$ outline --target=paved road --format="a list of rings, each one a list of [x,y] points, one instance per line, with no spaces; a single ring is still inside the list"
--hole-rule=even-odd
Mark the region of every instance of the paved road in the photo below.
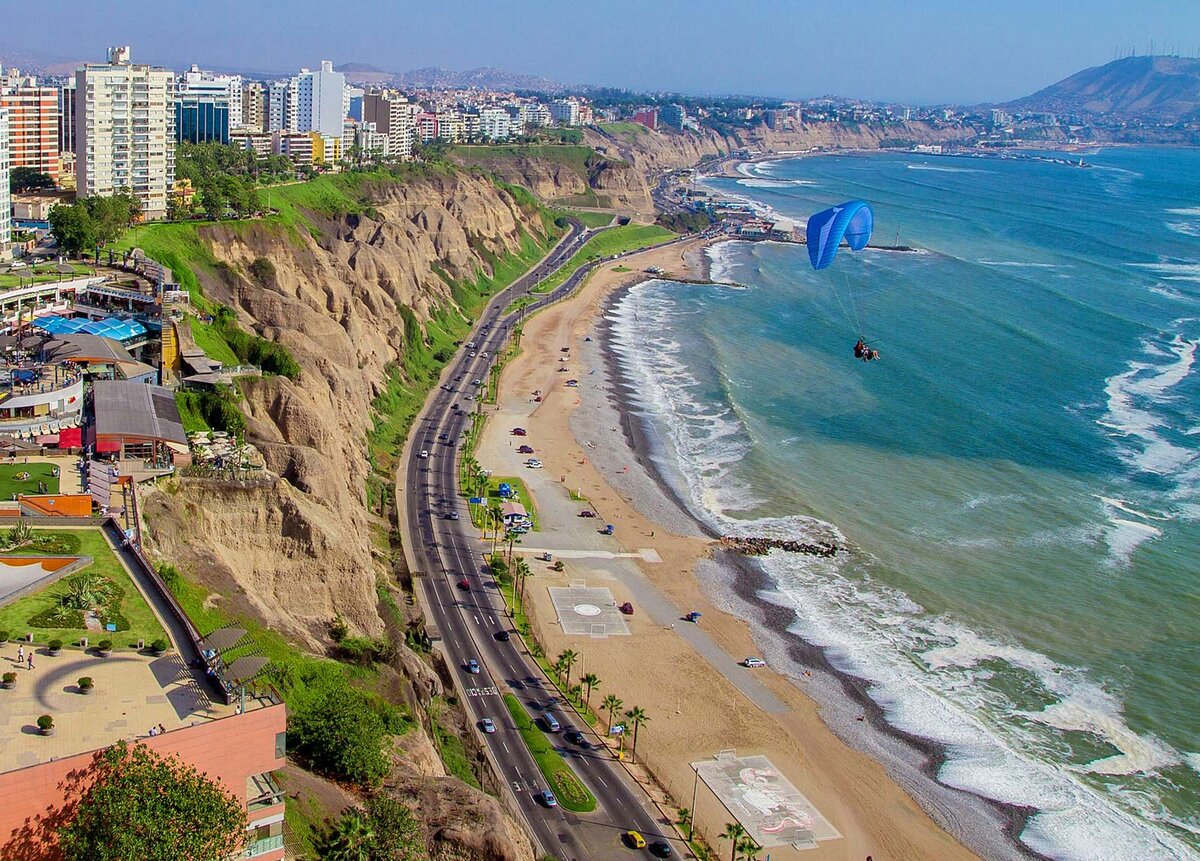
[[[454,672],[468,712],[476,721],[491,717],[498,731],[481,735],[496,769],[507,783],[541,851],[562,861],[582,861],[631,857],[621,842],[622,832],[635,828],[649,840],[671,838],[646,796],[594,739],[589,751],[570,745],[559,735],[555,744],[599,801],[595,813],[577,815],[539,805],[535,794],[548,787],[499,698],[506,692],[514,693],[533,716],[551,708],[566,732],[575,728],[591,738],[588,728],[565,707],[556,690],[543,682],[541,673],[515,636],[503,643],[494,636],[508,627],[499,590],[483,564],[485,545],[479,541],[457,488],[457,446],[476,401],[464,399],[478,390],[473,381],[486,381],[493,358],[502,348],[520,313],[502,315],[509,304],[563,264],[594,233],[573,222],[569,233],[541,264],[490,301],[471,339],[477,346],[462,348],[414,426],[404,466],[402,526],[406,550],[423,595],[422,607]],[[551,293],[538,297],[526,314],[573,292],[592,267],[584,266]],[[465,666],[471,658],[481,662],[480,673],[468,673]],[[685,847],[675,842],[677,854]],[[456,510],[461,519],[449,519]]]

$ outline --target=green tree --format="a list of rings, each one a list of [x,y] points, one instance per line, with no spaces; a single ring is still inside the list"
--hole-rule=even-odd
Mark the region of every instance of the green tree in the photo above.
[[[145,861],[209,861],[231,857],[243,847],[248,822],[241,804],[218,783],[175,757],[163,757],[141,744],[130,746],[123,741],[96,754],[88,771],[94,779],[58,832],[58,839],[65,861],[124,861],[135,858]]]
[[[353,808],[342,815],[323,837],[319,838],[317,848],[321,861],[416,861],[427,857],[420,825],[406,805],[387,795],[379,794],[369,797],[364,805]]]
[[[586,673],[581,680],[586,692],[585,697],[585,709],[590,703],[590,694],[593,688],[601,686],[601,679],[594,673]]]
[[[739,823],[727,823],[723,832],[719,835],[719,839],[724,840],[730,840],[732,846],[731,857],[731,861],[736,861],[736,855],[738,851],[740,841],[746,834],[744,827]]]
[[[387,773],[390,766],[383,748],[388,729],[369,695],[355,688],[338,686],[321,690],[289,708],[288,727],[289,744],[318,771],[362,785],[376,785]]]
[[[615,720],[615,713],[623,707],[623,701],[614,694],[610,694],[605,697],[601,707],[608,712],[609,716],[608,724],[611,729]]]
[[[679,826],[681,830],[685,831],[685,836],[690,840],[692,836],[692,811],[688,808],[679,808],[678,815],[675,824]]]
[[[564,668],[566,685],[569,689],[570,685],[570,676],[572,668],[579,658],[579,655],[574,650],[568,649],[559,654],[559,659],[562,663]]]
[[[77,255],[92,251],[98,242],[98,236],[96,224],[86,206],[79,200],[69,204],[60,203],[52,208],[49,214],[50,231],[58,243],[60,249],[68,255]]]
[[[196,197],[196,204],[210,220],[219,220],[223,217],[226,207],[226,200],[219,185],[214,178],[205,181],[199,188]]]
[[[33,168],[24,166],[11,168],[9,179],[11,193],[19,193],[43,189],[55,189],[55,183],[52,177]]]
[[[748,836],[739,842],[739,851],[742,857],[743,861],[755,861],[761,853],[762,849],[751,837]]]
[[[636,749],[639,729],[641,724],[648,723],[650,719],[644,710],[640,707],[636,706],[625,712],[625,716],[629,722],[633,724],[634,730],[631,751],[631,757],[636,761]]]

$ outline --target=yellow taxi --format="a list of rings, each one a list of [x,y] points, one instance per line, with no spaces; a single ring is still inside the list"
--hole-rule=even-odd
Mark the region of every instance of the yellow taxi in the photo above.
[[[647,844],[643,836],[638,831],[630,830],[624,834],[626,841],[632,848],[639,849],[645,848]]]

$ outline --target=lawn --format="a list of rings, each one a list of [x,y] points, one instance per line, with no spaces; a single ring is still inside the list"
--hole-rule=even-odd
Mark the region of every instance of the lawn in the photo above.
[[[549,292],[564,282],[578,269],[594,258],[608,258],[613,255],[635,250],[665,242],[676,237],[675,233],[657,225],[630,224],[612,228],[594,236],[585,243],[557,273],[541,282],[535,292]]]
[[[240,360],[214,326],[193,317],[190,321],[190,326],[192,337],[198,347],[211,359],[220,362],[228,367],[235,367],[241,364]]]
[[[613,123],[604,123],[600,124],[601,130],[611,135],[625,137],[631,139],[641,135],[648,134],[649,130],[644,126],[638,123],[630,122],[615,122]]]
[[[2,463],[0,467],[0,499],[10,500],[20,493],[33,495],[38,493],[37,483],[40,479],[48,484],[48,493],[55,494],[59,492],[59,478],[52,474],[55,465],[46,463]],[[18,480],[15,475],[26,471],[31,476],[25,480]]]
[[[91,556],[95,562],[83,570],[111,579],[124,592],[120,602],[120,614],[128,625],[114,635],[109,635],[117,648],[135,647],[139,638],[148,642],[166,637],[166,633],[110,547],[99,529],[82,529],[56,533],[51,530],[35,530],[48,536],[64,536],[66,541],[76,537],[79,542],[78,554]],[[102,637],[97,631],[89,632],[81,628],[46,628],[30,627],[28,620],[55,605],[61,589],[61,581],[38,592],[20,599],[14,603],[0,609],[0,629],[8,631],[12,637],[20,637],[28,632],[33,634],[35,642],[45,643],[52,639],[60,639],[69,645],[86,635],[93,643]]]
[[[516,477],[496,476],[490,476],[486,495],[488,508],[501,505],[504,501],[515,501],[524,506],[533,523],[532,530],[539,531],[539,523],[536,509],[533,503],[532,497],[522,479]],[[507,500],[499,495],[499,483],[507,483],[515,490],[515,496]],[[482,528],[481,515],[483,506],[470,506],[471,510],[472,522],[478,527]],[[513,438],[518,441],[525,438]]]
[[[613,221],[614,214],[605,212],[596,212],[564,208],[557,208],[552,210],[556,215],[560,214],[579,220],[585,227],[593,229],[607,226]]]
[[[530,752],[562,807],[573,812],[590,812],[596,808],[596,800],[575,774],[561,755],[556,751],[548,738],[537,726],[514,695],[506,693],[504,699],[507,708]]]

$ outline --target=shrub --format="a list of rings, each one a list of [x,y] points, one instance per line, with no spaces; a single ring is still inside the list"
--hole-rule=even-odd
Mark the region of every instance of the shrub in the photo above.
[[[52,639],[48,642],[48,646],[50,650],[61,650],[63,646],[63,640],[55,638],[57,639]]]
[[[78,686],[82,689],[90,689],[94,687],[94,680],[90,677],[82,677],[77,680]]]
[[[6,630],[0,630],[0,643],[6,643],[9,638],[9,632]]]
[[[169,647],[169,643],[165,640],[161,638],[154,640],[151,644],[151,650],[157,653],[166,652]]]
[[[294,743],[297,754],[303,757],[317,770],[332,776],[363,785],[376,785],[387,773],[389,765],[383,749],[387,726],[375,708],[374,697],[358,689],[335,685],[304,698],[288,711],[288,728],[289,744]]]
[[[257,283],[263,286],[270,286],[274,284],[276,275],[276,270],[274,265],[269,259],[260,257],[252,262],[249,267],[249,273]]]
[[[1,678],[4,684],[13,684],[17,681],[17,676],[15,672],[5,672]]]
[[[48,715],[42,715],[38,717],[36,722],[39,729],[44,731],[53,727],[54,723],[52,716]]]
[[[111,640],[107,639],[103,639],[98,642],[97,646],[98,650],[103,651],[111,651],[113,644]]]
[[[337,657],[341,660],[368,666],[382,662],[389,662],[395,657],[396,651],[392,643],[386,638],[346,637],[337,645]]]
[[[340,643],[348,637],[349,630],[348,625],[339,612],[329,624],[329,633],[332,640],[336,643]]]

